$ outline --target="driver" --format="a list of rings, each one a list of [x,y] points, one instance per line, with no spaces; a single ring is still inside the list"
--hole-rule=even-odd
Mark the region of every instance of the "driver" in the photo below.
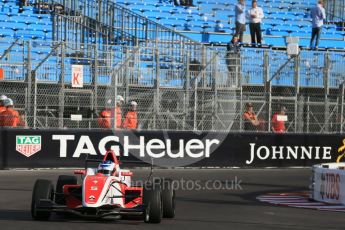
[[[115,163],[111,161],[103,161],[103,162],[99,164],[97,171],[99,173],[101,173],[106,176],[112,176],[115,171]]]

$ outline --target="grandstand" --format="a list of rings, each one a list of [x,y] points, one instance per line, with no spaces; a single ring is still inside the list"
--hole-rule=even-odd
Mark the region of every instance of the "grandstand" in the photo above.
[[[236,0],[222,2],[218,0],[198,0],[195,7],[174,6],[171,2],[161,3],[154,1],[118,0],[116,2],[141,15],[182,33],[200,42],[224,44],[230,41],[230,34],[234,33],[235,27],[235,16],[234,7],[237,2]],[[286,46],[284,37],[288,36],[295,37],[300,37],[300,46],[305,47],[309,46],[311,31],[311,20],[309,11],[311,7],[315,5],[315,0],[299,1],[301,0],[285,0],[281,1],[269,0],[264,0],[257,3],[264,9],[265,17],[261,26],[265,44],[276,47],[282,47]],[[345,33],[344,29],[333,23],[338,21],[332,21],[332,24],[328,24],[324,26],[320,46],[321,48],[343,49],[345,45],[344,37]],[[216,33],[216,27],[218,20],[221,25],[222,33]],[[250,2],[247,0],[247,7],[250,8]],[[247,27],[247,33],[249,36],[249,30]]]
[[[325,26],[320,47],[325,48],[315,52],[306,49],[311,32],[308,10],[314,3],[310,1],[259,1],[265,12],[263,29],[265,48],[242,47],[239,64],[235,73],[228,73],[225,57],[225,45],[229,40],[234,28],[233,10],[235,1],[222,4],[214,0],[196,1],[196,7],[175,6],[167,2],[151,1],[70,0],[34,0],[22,7],[16,0],[1,0],[0,5],[1,35],[0,44],[0,68],[4,70],[4,79],[0,81],[0,92],[14,98],[18,109],[28,118],[27,122],[30,127],[48,128],[52,127],[97,128],[95,119],[107,100],[118,94],[124,95],[126,100],[136,100],[139,104],[139,117],[142,129],[211,130],[223,130],[242,131],[241,113],[244,102],[253,101],[259,114],[267,121],[267,131],[270,124],[270,114],[280,103],[288,104],[291,118],[289,132],[315,131],[322,132],[336,132],[344,120],[338,118],[342,110],[345,53],[344,30],[336,21]],[[298,36],[301,49],[299,56],[289,57],[286,53],[286,37]],[[83,67],[83,88],[71,88],[72,66],[77,64]],[[70,114],[83,114],[83,121],[71,121]],[[216,23],[222,24],[221,28],[224,32],[215,32]],[[308,117],[301,118],[306,109]]]

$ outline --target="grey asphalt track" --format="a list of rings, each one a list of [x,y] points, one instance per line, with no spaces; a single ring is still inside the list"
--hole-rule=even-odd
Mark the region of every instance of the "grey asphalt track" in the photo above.
[[[189,229],[196,229],[200,230],[207,229],[238,229],[242,230],[256,229],[344,229],[345,213],[341,213],[274,206],[259,202],[255,198],[259,195],[271,192],[307,191],[310,174],[310,169],[178,169],[176,170],[155,170],[154,176],[169,177],[177,181],[174,185],[180,187],[177,193],[177,213],[175,219],[164,219],[161,224],[146,224],[142,221],[132,220],[119,220],[91,221],[79,218],[65,219],[54,214],[49,221],[32,221],[30,214],[30,207],[32,188],[36,179],[41,178],[55,181],[60,174],[71,174],[72,170],[35,170],[23,171],[10,170],[0,171],[0,230],[10,229],[31,230],[44,229],[48,230],[111,229],[178,229],[182,230]],[[139,180],[148,174],[148,170],[138,170],[134,170],[135,175],[134,179]],[[237,180],[238,184],[236,189],[235,183],[231,186],[232,180]]]

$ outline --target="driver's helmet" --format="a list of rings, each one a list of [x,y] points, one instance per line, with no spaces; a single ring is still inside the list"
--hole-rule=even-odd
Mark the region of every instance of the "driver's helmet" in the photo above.
[[[97,171],[99,173],[101,173],[105,175],[106,176],[111,176],[115,169],[115,163],[111,161],[103,161],[103,162],[99,164]]]

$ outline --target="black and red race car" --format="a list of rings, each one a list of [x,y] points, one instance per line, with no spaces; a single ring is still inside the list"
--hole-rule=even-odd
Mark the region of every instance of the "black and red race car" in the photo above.
[[[76,176],[71,176],[61,175],[58,179],[55,190],[52,182],[48,180],[38,179],[35,183],[32,196],[31,211],[33,219],[38,220],[48,220],[52,212],[63,213],[71,213],[82,217],[95,218],[101,218],[109,216],[124,217],[136,216],[148,223],[160,223],[162,218],[174,218],[175,214],[175,192],[172,186],[171,180],[165,179],[161,179],[153,181],[150,180],[140,187],[131,185],[132,172],[128,170],[124,170],[120,168],[120,164],[117,157],[113,151],[108,151],[102,160],[86,160],[85,170],[75,170],[74,173],[82,175],[82,183],[78,185]],[[90,161],[99,163],[97,167],[87,167]]]

